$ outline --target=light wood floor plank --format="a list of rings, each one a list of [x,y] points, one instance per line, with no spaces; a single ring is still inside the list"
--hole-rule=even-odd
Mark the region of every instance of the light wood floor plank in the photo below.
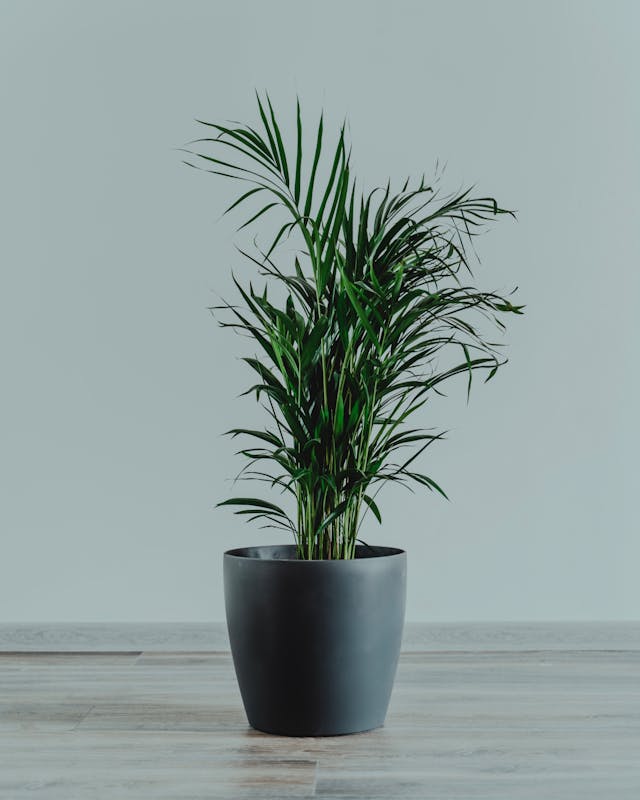
[[[3,654],[0,658],[0,800],[134,800],[204,800],[208,798],[373,798],[428,800],[638,800],[640,796],[640,651],[599,651],[457,652],[403,653],[385,728],[348,737],[294,738],[267,736],[247,727],[229,653],[166,652],[87,655]]]

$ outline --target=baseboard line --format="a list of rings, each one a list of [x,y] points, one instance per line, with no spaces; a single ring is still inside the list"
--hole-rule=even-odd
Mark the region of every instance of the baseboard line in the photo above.
[[[406,622],[402,647],[405,652],[476,651],[558,651],[597,650],[601,651],[640,650],[640,621],[601,621],[597,622]],[[229,647],[226,625],[222,622],[201,623],[179,622],[157,623],[0,623],[0,652],[88,652],[159,651],[182,652],[227,651]]]

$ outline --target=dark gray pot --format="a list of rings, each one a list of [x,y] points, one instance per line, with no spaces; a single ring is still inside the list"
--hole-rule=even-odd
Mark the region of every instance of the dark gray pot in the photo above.
[[[358,546],[355,560],[315,561],[297,560],[293,544],[233,549],[224,554],[224,580],[226,613],[233,660],[243,702],[250,726],[262,731],[288,736],[323,736],[353,733],[383,726],[397,666],[404,619],[406,587],[406,552],[395,548]]]

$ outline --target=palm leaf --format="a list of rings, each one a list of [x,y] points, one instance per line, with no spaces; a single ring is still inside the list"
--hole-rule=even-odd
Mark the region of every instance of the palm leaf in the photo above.
[[[296,102],[291,152],[269,95],[256,93],[258,125],[202,123],[218,133],[198,143],[226,151],[224,159],[207,152],[189,152],[200,168],[250,185],[224,212],[246,210],[240,228],[248,228],[268,213],[281,216],[266,248],[255,242],[256,252],[239,251],[265,281],[261,289],[233,277],[243,307],[225,303],[218,308],[232,317],[219,323],[251,339],[259,351],[242,359],[259,378],[244,394],[254,394],[271,419],[271,429],[233,428],[228,435],[248,437],[251,444],[240,451],[247,462],[236,479],[262,480],[293,499],[291,511],[259,498],[235,497],[222,502],[247,519],[293,530],[299,558],[353,558],[358,529],[367,510],[381,523],[382,515],[374,497],[386,484],[418,485],[447,497],[438,482],[411,466],[444,433],[409,425],[442,385],[466,374],[468,400],[475,372],[485,370],[489,381],[505,363],[484,330],[487,325],[504,330],[503,316],[522,313],[524,307],[460,279],[463,271],[471,272],[475,238],[494,217],[511,213],[490,197],[474,195],[472,187],[442,196],[438,174],[433,182],[406,180],[397,192],[390,181],[366,193],[356,190],[343,123],[334,145],[325,146],[324,114],[320,115],[314,139],[306,153],[301,102]],[[407,447],[407,460],[394,464],[395,454]],[[263,201],[246,213],[259,197]]]

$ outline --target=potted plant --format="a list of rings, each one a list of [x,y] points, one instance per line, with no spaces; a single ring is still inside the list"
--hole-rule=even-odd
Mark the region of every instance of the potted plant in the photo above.
[[[295,145],[288,147],[269,98],[257,95],[258,126],[202,122],[211,132],[186,164],[243,182],[247,187],[225,212],[261,200],[240,227],[249,226],[268,213],[280,216],[267,245],[239,251],[265,279],[263,286],[234,279],[242,304],[223,303],[221,323],[249,337],[256,351],[243,359],[255,376],[250,389],[267,413],[268,425],[261,429],[235,428],[228,433],[247,442],[240,452],[248,459],[240,477],[263,481],[286,498],[235,497],[218,504],[236,506],[237,514],[292,533],[293,544],[237,548],[224,554],[225,605],[234,664],[249,723],[258,730],[287,735],[335,735],[371,729],[383,724],[395,675],[404,617],[407,554],[400,548],[361,543],[359,532],[365,512],[382,521],[375,495],[387,483],[417,484],[447,497],[439,484],[415,467],[419,456],[444,434],[408,424],[447,380],[465,374],[468,394],[474,373],[484,370],[489,381],[504,362],[476,323],[489,321],[502,329],[501,315],[523,310],[495,292],[481,291],[470,282],[469,244],[486,220],[511,212],[499,207],[494,198],[473,196],[470,189],[445,197],[423,178],[392,192],[391,184],[364,193],[352,176],[344,123],[327,158],[322,114],[311,143],[305,141],[299,100],[296,108]]]

